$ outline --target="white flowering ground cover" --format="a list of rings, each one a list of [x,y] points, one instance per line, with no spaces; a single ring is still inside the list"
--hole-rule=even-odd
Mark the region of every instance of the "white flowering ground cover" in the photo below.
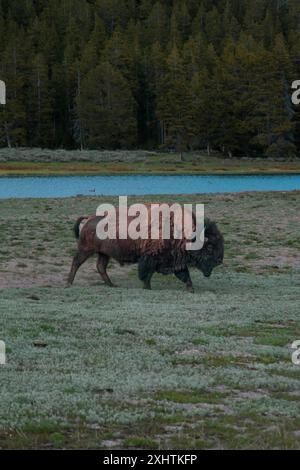
[[[64,284],[76,245],[71,229],[76,216],[93,213],[99,202],[99,198],[73,198],[62,200],[0,201],[1,230],[0,259],[0,339],[6,342],[7,364],[0,367],[0,448],[149,448],[153,449],[270,448],[300,448],[300,367],[291,362],[291,344],[300,337],[300,193],[282,193],[175,197],[180,202],[206,202],[208,214],[217,221],[226,239],[226,259],[223,267],[216,270],[211,279],[205,279],[199,272],[192,272],[196,294],[188,294],[174,276],[154,276],[152,292],[141,290],[135,268],[121,268],[113,263],[108,271],[120,288],[112,289],[103,286],[95,269],[95,260],[91,260],[80,270],[72,288],[65,289]]]

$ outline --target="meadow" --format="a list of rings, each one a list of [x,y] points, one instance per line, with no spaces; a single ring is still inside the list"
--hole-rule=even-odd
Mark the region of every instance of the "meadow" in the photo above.
[[[182,284],[173,276],[154,275],[152,292],[144,291],[137,277],[137,267],[121,267],[112,262],[108,272],[119,287],[114,289],[104,286],[96,271],[94,259],[90,260],[79,270],[73,287],[66,289],[65,282],[76,246],[71,227],[78,216],[92,214],[103,198],[79,197],[64,199],[0,200],[1,234],[0,255],[0,340],[6,341],[7,364],[0,367],[0,449],[12,448],[227,449],[300,449],[300,367],[292,364],[292,342],[300,339],[300,192],[275,192],[201,196],[151,197],[151,201],[205,202],[207,215],[216,220],[225,237],[225,263],[207,280],[198,272],[192,271],[196,294],[186,293]],[[117,202],[117,198],[105,198],[106,202]]]
[[[55,175],[103,175],[126,174],[162,174],[166,175],[181,174],[261,174],[300,173],[300,158],[269,159],[265,158],[226,158],[215,151],[209,156],[204,152],[188,152],[181,155],[175,152],[149,151],[140,150],[128,151],[69,150],[59,149],[55,150],[32,148],[1,148],[0,153],[0,176]]]

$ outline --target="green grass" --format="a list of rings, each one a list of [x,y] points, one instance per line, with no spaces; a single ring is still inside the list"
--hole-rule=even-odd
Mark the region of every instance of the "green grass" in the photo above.
[[[101,283],[93,259],[80,270],[72,288],[65,290],[64,285],[76,245],[72,232],[73,221],[80,215],[93,213],[101,198],[77,198],[50,200],[0,200],[1,227],[0,276],[0,312],[1,318],[0,337],[7,345],[7,364],[0,367],[0,448],[52,448],[239,449],[299,449],[300,367],[292,364],[290,344],[300,338],[299,292],[300,276],[299,251],[288,242],[300,234],[299,193],[283,193],[203,196],[202,201],[196,196],[175,197],[180,202],[205,202],[208,214],[216,219],[225,237],[226,246],[224,266],[216,270],[210,279],[206,279],[198,272],[192,271],[195,288],[195,295],[186,293],[182,284],[173,276],[153,276],[153,292],[143,291],[137,277],[137,268],[121,268],[113,262],[109,269],[112,279],[121,287],[112,290]],[[249,248],[249,236],[258,238]],[[107,202],[116,202],[116,198],[107,198]]]
[[[152,439],[147,438],[143,437],[134,437],[136,438],[125,439],[124,444],[125,447],[129,449],[135,448],[144,449],[149,449],[154,450],[159,448],[159,446],[158,442]]]
[[[221,402],[225,395],[214,392],[196,391],[182,391],[178,390],[178,391],[171,390],[169,391],[160,391],[155,394],[154,398],[159,401],[164,400],[175,403],[184,404],[199,404],[201,403],[216,404]]]

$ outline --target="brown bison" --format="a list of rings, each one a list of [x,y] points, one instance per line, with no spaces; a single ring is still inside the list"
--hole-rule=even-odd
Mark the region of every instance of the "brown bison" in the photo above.
[[[178,240],[173,238],[154,240],[150,238],[134,240],[130,238],[124,239],[119,238],[118,231],[116,239],[100,240],[96,232],[97,224],[104,218],[100,216],[93,216],[89,217],[80,217],[75,224],[74,229],[75,236],[78,240],[78,251],[74,258],[68,280],[68,285],[72,284],[78,269],[91,255],[98,254],[97,269],[104,282],[109,286],[114,286],[106,271],[110,258],[117,260],[121,265],[138,263],[139,278],[144,284],[144,289],[151,289],[151,278],[155,272],[166,274],[174,273],[178,279],[185,283],[188,291],[193,293],[193,286],[187,266],[195,267],[202,271],[205,277],[210,277],[213,269],[223,263],[224,251],[224,243],[222,235],[215,223],[205,218],[205,242],[202,249],[195,251],[186,250],[187,239]],[[127,223],[129,224],[132,218],[128,216]],[[117,219],[119,214],[117,209]]]

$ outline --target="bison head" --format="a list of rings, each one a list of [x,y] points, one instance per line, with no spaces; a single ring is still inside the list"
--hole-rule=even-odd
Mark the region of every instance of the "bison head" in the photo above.
[[[205,277],[210,277],[214,268],[222,264],[224,256],[224,242],[223,237],[216,224],[208,219],[206,217],[205,222],[205,241],[203,246],[201,250],[189,251],[190,263],[194,266],[201,270]]]

